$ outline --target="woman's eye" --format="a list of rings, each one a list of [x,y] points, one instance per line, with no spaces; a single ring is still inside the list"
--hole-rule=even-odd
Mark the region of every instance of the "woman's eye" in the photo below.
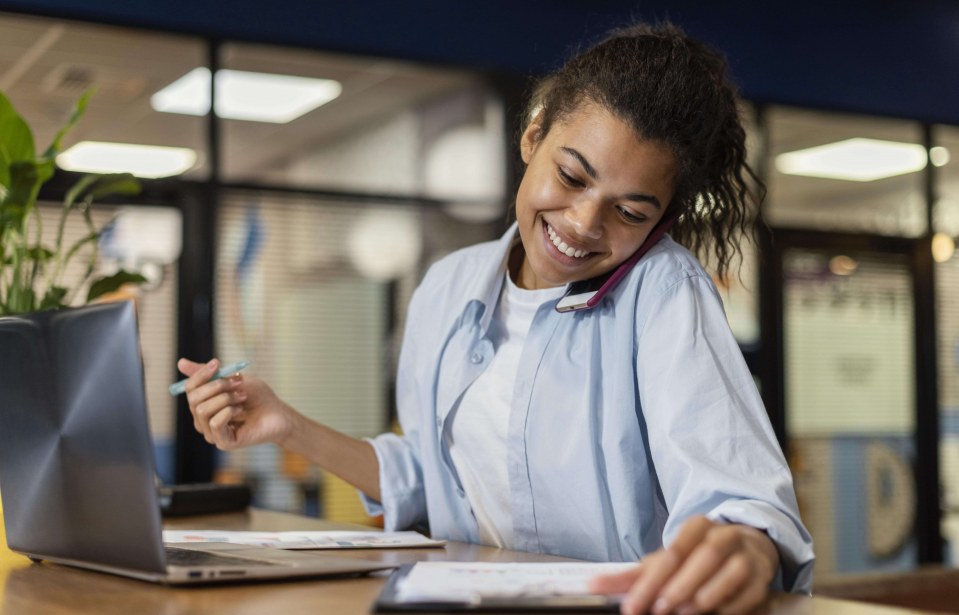
[[[618,207],[618,212],[619,211],[622,218],[628,222],[636,224],[644,222],[647,220],[646,216],[642,215],[635,214],[628,209],[624,207]]]
[[[579,180],[570,175],[564,170],[562,168],[558,168],[558,174],[561,181],[565,184],[569,186],[579,188],[584,186],[585,184]]]

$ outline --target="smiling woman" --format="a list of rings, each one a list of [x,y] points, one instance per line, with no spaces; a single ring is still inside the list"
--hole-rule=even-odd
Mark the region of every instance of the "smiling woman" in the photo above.
[[[527,168],[516,197],[516,217],[526,256],[513,272],[517,286],[528,289],[540,289],[596,277],[609,271],[633,254],[664,215],[665,205],[672,202],[677,166],[673,152],[660,142],[639,139],[627,123],[597,104],[585,102],[580,109],[555,123],[548,134],[543,134],[541,118],[534,119],[521,138],[521,153]]]
[[[371,516],[381,514],[389,531],[426,523],[435,537],[600,561],[644,560],[625,574],[594,580],[594,591],[626,595],[623,612],[746,612],[774,589],[809,592],[813,557],[810,538],[800,521],[789,470],[710,278],[691,252],[712,252],[720,274],[728,268],[754,202],[736,96],[719,55],[668,24],[621,29],[571,60],[538,89],[519,145],[526,168],[516,196],[517,221],[498,239],[458,250],[433,264],[410,300],[397,373],[397,408],[403,432],[359,439],[309,417],[317,396],[294,401],[254,375],[211,381],[220,361],[179,361],[195,426],[207,442],[228,451],[270,442],[357,487]],[[628,262],[659,222],[675,217],[674,238],[662,237],[593,309],[561,313],[557,303],[568,283],[605,274]],[[280,316],[300,339],[303,319],[332,309],[317,296],[311,308]],[[327,281],[348,277],[335,260],[325,260]],[[336,242],[324,236],[310,255],[318,262]],[[356,317],[371,302],[353,301],[349,312]],[[284,386],[283,370],[273,376],[274,386]],[[319,380],[309,369],[299,379]]]

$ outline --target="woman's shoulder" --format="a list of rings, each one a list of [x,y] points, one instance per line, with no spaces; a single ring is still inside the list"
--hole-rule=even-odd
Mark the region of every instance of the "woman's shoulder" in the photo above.
[[[626,306],[633,316],[628,326],[635,327],[636,331],[642,331],[650,315],[666,311],[676,317],[676,309],[692,309],[691,306],[717,306],[722,310],[722,300],[710,275],[694,255],[687,249],[668,237],[664,237],[637,265],[625,280],[618,299],[619,305]],[[710,307],[709,313],[714,313]]]
[[[676,285],[685,281],[701,280],[711,282],[711,277],[696,257],[687,249],[668,236],[664,236],[638,264],[634,275],[629,276],[635,284],[637,292],[641,289],[645,292],[665,292]]]
[[[430,265],[423,278],[421,286],[427,287],[437,285],[447,286],[451,284],[468,283],[475,280],[478,275],[491,269],[498,269],[501,258],[500,241],[492,240],[460,248],[439,258]]]

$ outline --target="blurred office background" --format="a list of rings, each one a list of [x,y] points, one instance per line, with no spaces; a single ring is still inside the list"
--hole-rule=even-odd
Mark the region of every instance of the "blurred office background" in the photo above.
[[[816,540],[818,577],[884,570],[911,570],[930,562],[959,566],[959,260],[952,255],[959,230],[959,5],[947,2],[834,2],[772,7],[760,2],[725,3],[538,0],[518,3],[358,2],[196,2],[0,0],[0,88],[35,128],[38,147],[45,147],[87,87],[97,88],[86,115],[69,137],[62,169],[41,195],[52,220],[91,143],[155,145],[167,167],[141,167],[145,191],[138,198],[96,205],[94,215],[111,228],[101,243],[101,268],[137,268],[151,280],[138,299],[149,405],[159,473],[165,482],[242,481],[254,487],[257,506],[369,524],[351,488],[271,446],[218,454],[195,434],[184,403],[166,394],[177,356],[255,361],[251,369],[305,414],[360,438],[393,428],[392,379],[407,300],[429,264],[456,248],[496,237],[504,230],[520,169],[514,145],[528,79],[556,66],[574,47],[634,18],[669,18],[726,52],[742,91],[752,160],[770,190],[761,215],[770,227],[744,255],[741,275],[719,281],[728,313],[794,471],[803,515]]]

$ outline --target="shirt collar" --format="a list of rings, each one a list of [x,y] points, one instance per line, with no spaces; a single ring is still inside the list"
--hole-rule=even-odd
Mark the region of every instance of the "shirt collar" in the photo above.
[[[504,282],[504,278],[511,249],[517,236],[518,223],[514,222],[496,243],[493,256],[477,278],[479,283],[474,287],[474,291],[467,302],[478,301],[483,310],[481,314],[479,323],[483,333],[487,330],[490,322]]]

